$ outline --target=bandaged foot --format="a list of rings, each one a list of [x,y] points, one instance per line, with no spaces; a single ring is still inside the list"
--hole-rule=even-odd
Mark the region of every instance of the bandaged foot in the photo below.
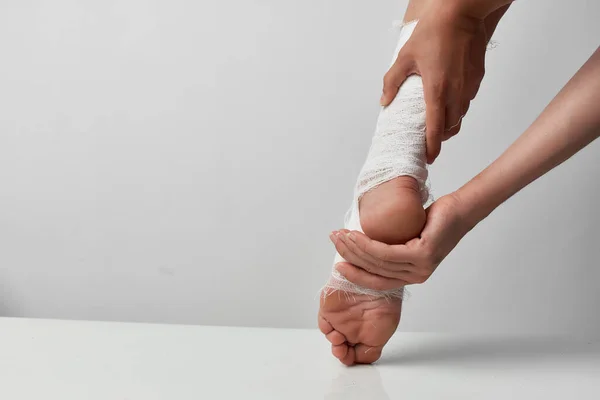
[[[401,86],[397,95],[390,105],[381,110],[370,150],[357,182],[351,207],[347,215],[345,225],[346,229],[361,231],[372,239],[391,244],[401,244],[419,235],[425,223],[426,215],[423,207],[429,199],[427,176],[425,136],[425,106],[422,81],[419,76],[410,76]],[[341,255],[336,254],[332,275],[322,292],[319,316],[319,327],[332,345],[332,353],[346,365],[358,363],[371,363],[380,358],[382,349],[397,328],[400,318],[403,288],[385,291],[378,291],[358,286],[344,278],[335,268],[335,264],[344,261]],[[416,22],[402,26],[394,58],[413,32]]]

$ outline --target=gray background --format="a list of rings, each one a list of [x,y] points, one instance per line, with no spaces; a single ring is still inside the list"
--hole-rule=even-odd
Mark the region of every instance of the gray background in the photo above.
[[[2,1],[0,15],[0,315],[253,326],[314,327],[318,290],[329,274],[334,251],[326,235],[342,223],[356,177],[368,149],[377,114],[382,79],[396,41],[390,22],[402,17],[406,1],[351,2],[339,0],[277,1],[33,1]],[[483,332],[534,332],[567,331],[600,335],[599,212],[600,142],[595,144],[509,201],[467,237],[425,285],[413,288],[400,329]],[[495,36],[498,46],[487,57],[487,76],[458,137],[447,143],[431,174],[437,196],[455,190],[499,155],[529,124],[598,45],[600,5],[598,1],[517,1],[502,22]]]

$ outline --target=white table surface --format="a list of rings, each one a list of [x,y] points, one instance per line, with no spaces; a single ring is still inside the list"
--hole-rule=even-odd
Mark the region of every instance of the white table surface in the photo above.
[[[492,337],[410,333],[399,333],[392,339],[383,358],[375,366],[344,367],[330,356],[327,343],[318,331],[94,322],[0,318],[0,400],[59,399],[63,400],[114,399],[195,399],[371,399],[441,399],[600,399],[600,340],[539,337]]]

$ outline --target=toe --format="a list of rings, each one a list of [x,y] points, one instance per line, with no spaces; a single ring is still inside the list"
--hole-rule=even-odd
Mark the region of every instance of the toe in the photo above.
[[[333,331],[326,335],[326,337],[330,342],[333,345],[340,345],[345,343],[346,339],[344,335],[339,332],[335,330],[333,330]]]
[[[336,345],[332,345],[332,354],[341,361],[345,358],[348,352],[349,348],[349,346],[344,343],[345,344]]]
[[[319,314],[318,321],[318,325],[320,330],[323,334],[327,335],[333,331],[333,328],[331,324],[320,315]]]
[[[362,344],[360,344],[355,347],[356,357],[356,363],[365,364],[370,364],[378,360],[381,356],[382,350],[382,346],[374,347],[369,346]]]
[[[342,358],[340,358],[340,360],[343,364],[347,366],[351,366],[355,364],[356,356],[356,351],[354,347],[348,346],[347,349],[346,355]]]

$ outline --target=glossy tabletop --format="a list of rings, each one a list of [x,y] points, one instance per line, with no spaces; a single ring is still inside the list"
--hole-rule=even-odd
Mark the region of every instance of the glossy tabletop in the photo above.
[[[371,399],[545,399],[600,399],[600,340],[562,337],[470,336],[398,332],[387,347],[383,358],[374,366],[344,367],[330,356],[328,344],[317,330],[241,328],[0,318],[0,399],[59,399],[63,400],[152,399]]]

